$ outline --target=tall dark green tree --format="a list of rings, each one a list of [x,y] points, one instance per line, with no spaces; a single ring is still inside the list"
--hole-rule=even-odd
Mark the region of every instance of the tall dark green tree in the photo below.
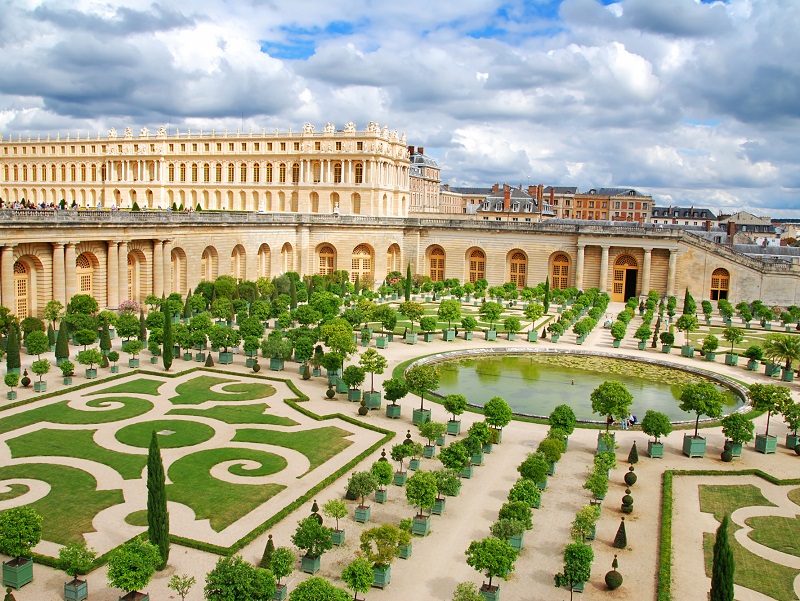
[[[296,309],[298,304],[296,283],[294,278],[290,278],[289,294],[290,296],[290,309]]]
[[[140,310],[139,323],[140,327],[138,339],[141,341],[144,346],[146,346],[147,340],[147,330],[144,317],[143,310]]]
[[[19,334],[16,327],[11,326],[9,329],[6,351],[6,361],[7,371],[16,370],[18,372],[21,366],[20,357]]]
[[[697,305],[689,291],[688,286],[685,290],[684,302],[682,315],[692,315],[696,314],[697,309]]]
[[[549,313],[550,301],[550,287],[549,276],[547,276],[545,281],[544,288],[543,305],[545,309],[545,313]]]
[[[627,538],[625,526],[624,517],[621,517],[621,522],[614,539],[613,544],[613,548],[623,549],[627,547]]]
[[[149,541],[159,549],[161,562],[157,569],[161,570],[166,567],[169,555],[169,518],[165,487],[165,475],[156,432],[153,430],[149,450],[147,468],[147,486],[148,494],[147,503],[148,535]]]
[[[55,359],[69,359],[69,342],[66,323],[64,319],[62,319],[59,326],[56,340]]]
[[[162,300],[162,311],[164,315],[164,322],[162,344],[162,361],[165,371],[169,371],[173,361],[173,349],[174,345],[173,341],[172,324],[172,317],[168,302]]]
[[[99,348],[103,351],[104,355],[108,353],[111,349],[111,341],[109,329],[108,325],[104,324],[101,329],[99,344]]]
[[[183,310],[183,317],[188,320],[191,316],[191,310],[190,306],[189,301],[192,295],[191,289],[187,291],[187,292]]]
[[[51,322],[48,326],[47,330],[48,342],[51,347],[55,345],[56,343],[56,334],[52,324]]]
[[[409,303],[411,296],[411,288],[412,284],[411,275],[411,266],[409,261],[407,267],[407,271],[406,278],[404,284],[404,291],[405,301]]]
[[[710,601],[734,601],[734,579],[735,567],[734,560],[728,537],[728,531],[730,523],[730,517],[726,514],[716,533],[716,538],[713,550],[713,557],[711,582]]]

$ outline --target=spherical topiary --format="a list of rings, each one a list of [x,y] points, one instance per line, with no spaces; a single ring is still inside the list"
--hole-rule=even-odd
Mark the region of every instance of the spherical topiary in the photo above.
[[[628,514],[632,513],[633,509],[633,498],[630,494],[630,489],[626,489],[626,494],[623,496],[622,501],[621,512]]]
[[[369,408],[364,405],[361,405],[358,409],[358,415],[362,416],[366,416],[369,412]]]
[[[329,386],[326,392],[326,395],[328,399],[330,399],[334,398],[335,394],[335,390],[331,387]]]
[[[252,370],[257,373],[258,372],[259,372],[261,368],[259,363],[257,362],[255,362],[252,367]]]
[[[623,577],[618,571],[613,570],[608,572],[605,576],[605,582],[610,590],[615,590],[621,586],[623,582]]]
[[[726,448],[721,454],[721,460],[724,462],[731,462],[733,458],[733,455],[730,449]]]
[[[627,486],[633,486],[636,482],[638,478],[634,471],[634,467],[631,465],[628,472],[624,475],[624,480]]]

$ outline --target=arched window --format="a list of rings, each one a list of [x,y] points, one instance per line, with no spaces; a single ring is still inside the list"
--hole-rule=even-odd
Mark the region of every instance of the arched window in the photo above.
[[[87,255],[86,253],[83,253],[76,258],[76,281],[78,293],[93,296],[93,277],[94,271],[91,259]]]
[[[24,263],[16,261],[13,268],[14,276],[15,304],[15,309],[16,317],[21,320],[27,318],[30,314],[29,292],[30,286],[30,275]]]
[[[342,164],[340,163],[335,163],[334,166],[334,183],[341,183],[342,181]]]
[[[387,274],[393,271],[400,271],[400,266],[401,256],[400,249],[399,245],[395,243],[390,246],[387,252],[387,268],[386,272]]]
[[[282,270],[284,273],[290,271],[294,271],[293,248],[291,244],[287,242],[283,246],[281,250],[281,258]]]
[[[520,251],[514,251],[511,257],[510,264],[510,282],[515,283],[518,288],[524,288],[526,284],[527,262],[526,255]]]
[[[222,181],[222,165],[218,162],[215,166],[215,181],[219,183],[220,182]]]
[[[434,247],[430,253],[430,271],[429,271],[431,280],[435,282],[440,281],[444,279],[445,265],[445,251],[440,247]]]
[[[311,206],[311,213],[319,213],[319,196],[316,192],[312,192],[310,196]]]
[[[270,277],[271,267],[271,250],[268,244],[262,244],[259,249],[258,253],[259,277]]]
[[[227,182],[233,182],[234,180],[234,167],[233,163],[229,163],[228,165],[227,174]]]
[[[218,256],[215,247],[207,247],[203,252],[201,256],[201,280],[214,282],[217,277],[217,260]]]
[[[181,182],[185,182],[186,180],[186,165],[182,163],[181,165],[180,163],[179,174],[179,181]]]
[[[62,165],[61,168],[61,180],[62,182],[67,181],[67,174],[66,165]],[[16,178],[16,171],[15,173],[15,180]]]
[[[318,275],[329,275],[333,273],[335,269],[335,250],[329,245],[325,245],[320,248],[318,253],[319,257],[319,266]]]
[[[281,162],[279,169],[279,183],[286,183],[286,164],[282,163]]]
[[[313,178],[313,183],[321,183],[321,166],[320,162],[314,162],[312,166]]]
[[[47,181],[47,170],[45,165],[41,165],[41,178],[42,182]],[[7,178],[7,172],[6,174],[6,180]],[[7,170],[7,165],[6,168]]]
[[[357,276],[361,284],[368,283],[371,287],[372,281],[372,250],[366,244],[359,244],[353,251],[351,259],[351,269],[350,276],[351,282],[355,282]]]
[[[246,280],[246,256],[244,248],[240,245],[234,247],[231,258],[231,275],[239,282]]]
[[[175,180],[175,165],[171,162],[168,166],[168,178],[169,182],[174,182]]]
[[[363,163],[355,163],[355,179],[354,183],[359,184],[363,183]]]
[[[255,163],[253,167],[253,180],[255,183],[259,183],[260,179],[260,164],[256,163]]]
[[[81,172],[81,181],[84,182],[86,181],[86,166],[85,164],[81,164],[80,170]]]
[[[352,197],[352,210],[353,214],[361,214],[361,199],[360,194],[354,193]]]
[[[273,179],[273,167],[271,163],[266,164],[266,178],[265,176],[266,183],[272,183]]]
[[[76,173],[77,170],[75,165],[71,165],[70,168],[70,181],[74,182],[77,180]]]
[[[553,258],[551,284],[552,288],[565,289],[569,287],[568,281],[569,277],[569,258],[566,254],[560,253]]]
[[[206,163],[203,167],[203,181],[207,183],[210,181],[210,165]]]
[[[52,181],[56,181],[57,179],[57,169],[56,165],[51,165],[51,179]]]
[[[97,179],[97,166],[92,164],[91,169],[91,181],[96,183]]]
[[[299,183],[300,179],[300,166],[297,162],[292,165],[292,183]]]
[[[481,249],[476,249],[471,252],[469,260],[469,281],[473,283],[477,281],[485,278],[485,254]]]
[[[28,177],[28,170],[27,165],[23,165],[22,168],[22,181],[27,181]]]
[[[710,296],[711,300],[717,301],[721,299],[727,299],[728,297],[730,281],[730,275],[727,269],[722,268],[718,268],[713,271],[711,279],[711,287]]]
[[[247,182],[247,165],[243,162],[240,166],[240,182],[244,183]]]
[[[193,182],[197,182],[198,180],[198,166],[195,162],[191,166],[191,181]]]

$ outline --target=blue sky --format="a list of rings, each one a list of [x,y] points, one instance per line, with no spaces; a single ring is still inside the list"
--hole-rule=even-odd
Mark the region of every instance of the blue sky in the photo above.
[[[96,3],[83,0],[6,0],[0,19],[0,132],[4,135],[91,132],[171,124],[171,128],[299,130],[304,123],[365,126],[371,120],[406,133],[409,144],[421,146],[441,164],[443,181],[456,185],[539,183],[580,187],[631,186],[652,194],[659,204],[706,206],[725,212],[748,210],[758,214],[800,217],[800,172],[795,158],[800,137],[800,65],[790,58],[800,56],[800,3],[793,0],[552,0],[462,0],[431,5],[380,0],[299,0],[292,2],[197,0],[190,4],[130,0]]]

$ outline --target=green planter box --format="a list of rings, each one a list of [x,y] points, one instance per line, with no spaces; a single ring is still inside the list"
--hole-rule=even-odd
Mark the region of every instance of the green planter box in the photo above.
[[[509,539],[509,543],[512,547],[518,551],[522,551],[524,544],[524,532],[520,534],[513,536]]]
[[[150,601],[149,593],[142,593],[138,591],[132,591],[118,598],[121,601]]]
[[[343,393],[347,393],[349,392],[349,388],[348,386],[343,380],[339,379],[336,384],[336,391],[341,394]]]
[[[362,391],[359,389],[348,389],[347,393],[348,395],[348,400],[352,402],[361,402]]]
[[[425,445],[423,451],[423,457],[429,459],[434,457],[436,453],[436,445]]]
[[[621,344],[621,340],[619,339],[614,339],[612,342],[613,349],[614,348],[620,348]]]
[[[484,455],[483,450],[481,450],[477,452],[472,454],[471,459],[470,461],[472,465],[476,465],[478,466],[482,465],[484,457]]]
[[[780,374],[781,370],[781,366],[776,364],[768,363],[765,366],[765,375],[772,377]]]
[[[8,391],[6,394],[8,400],[15,400],[17,397],[17,392],[15,391]],[[71,377],[70,379],[70,384],[71,382]]]
[[[637,343],[637,348],[642,351],[646,350],[646,344],[648,344],[644,341],[641,341]]]
[[[357,506],[355,509],[354,518],[356,522],[361,523],[365,523],[370,520],[371,512],[371,506]]]
[[[315,377],[320,377],[321,375],[321,369],[319,368],[312,368],[312,376]]]
[[[273,601],[284,601],[288,596],[288,586],[284,584],[278,585],[276,584],[275,592],[272,598]]]
[[[757,360],[749,359],[747,365],[746,364],[746,369],[750,371],[755,371],[758,369],[759,363]]]
[[[96,379],[97,377],[97,369],[86,368],[85,375],[87,379]]]
[[[548,480],[546,476],[545,479],[541,481],[536,482],[538,488],[542,491],[547,490]]]
[[[20,562],[18,566],[15,559],[9,562],[3,562],[2,567],[2,579],[4,587],[10,587],[18,590],[23,586],[33,580],[33,560],[30,558],[20,558]]]
[[[430,531],[430,527],[431,517],[422,515],[416,515],[413,520],[412,530],[412,534],[418,536],[426,536]]]
[[[585,340],[585,336],[580,336],[576,338],[576,344],[578,345],[582,345]]]
[[[800,443],[800,436],[795,435],[791,434],[786,434],[786,447],[792,450]]]
[[[395,419],[399,418],[401,415],[401,405],[391,403],[386,405],[386,415],[388,418]]]
[[[595,524],[590,532],[586,534],[586,540],[595,540],[596,536],[596,526]]]
[[[72,383],[72,377],[70,376],[68,376],[63,378],[63,384],[66,385],[71,385]],[[16,398],[16,392],[13,393],[15,396],[12,398]]]
[[[455,339],[455,331],[450,329],[446,330],[443,330],[443,340],[446,341],[454,341]]]
[[[605,444],[605,439],[602,432],[598,434],[597,443],[597,452],[601,452],[610,450],[613,451],[615,450],[615,433],[611,433],[612,443],[611,447]]]
[[[485,454],[491,454],[493,450],[493,443],[488,443],[483,445],[482,446],[482,452]]]
[[[381,349],[386,349],[388,346],[388,338],[386,337],[377,337],[376,340],[376,348]]]
[[[461,428],[461,420],[449,420],[447,423],[447,428],[446,433],[449,435],[456,436],[460,434]]]
[[[373,587],[384,589],[390,582],[391,580],[391,566],[379,566],[375,565],[373,568]]]
[[[527,334],[527,341],[530,342],[536,342],[538,339],[538,331],[536,330],[529,330]]]
[[[44,381],[35,381],[34,384],[34,392],[46,392],[47,387],[47,383]]]
[[[767,436],[763,435],[756,435],[755,442],[755,447],[756,451],[766,454],[776,453],[777,449],[777,437],[772,435]]]
[[[446,439],[445,435],[441,435],[443,436],[438,437],[435,442],[437,446],[444,446],[446,443]]]
[[[681,356],[690,358],[694,356],[694,347],[690,345],[685,345],[681,347]]]
[[[666,344],[662,345],[662,353],[666,354],[670,354],[671,353],[672,345],[669,345]]]
[[[158,362],[159,356],[151,356],[150,359],[150,363],[153,364],[157,364]]]
[[[550,462],[549,465],[547,472],[548,477],[549,476],[554,476],[556,472],[556,463],[554,462]]]
[[[725,442],[728,444],[730,450],[733,457],[741,457],[742,453],[743,443],[737,443],[729,440]]]
[[[551,342],[553,343],[557,343],[560,337],[560,335],[556,334],[552,334],[551,337]]]
[[[488,341],[492,341],[496,340],[497,332],[496,330],[486,330],[485,333],[485,339]]]
[[[407,344],[415,345],[417,343],[417,339],[418,337],[417,333],[406,333],[405,338],[406,345]]]
[[[425,342],[433,342],[435,338],[435,333],[433,332],[426,332],[423,334],[423,338]]]
[[[334,530],[331,534],[331,539],[334,546],[340,546],[344,544],[345,540],[345,530]]]
[[[484,601],[499,601],[500,597],[500,587],[496,585],[492,585],[490,588],[487,584],[483,584],[479,590],[480,595]]]
[[[204,363],[206,359],[206,353],[204,352],[197,352],[195,355],[195,361]]]
[[[464,334],[464,339],[465,341],[469,341],[473,340],[474,336],[474,332],[470,331],[465,331]]]
[[[794,380],[794,371],[791,369],[787,369],[783,368],[782,370],[782,374],[781,379],[783,382],[793,382]]]
[[[256,363],[257,359],[255,358],[248,358],[245,360],[245,364],[246,368],[252,368],[255,363]]]
[[[77,579],[64,584],[64,596],[67,601],[82,601],[88,597],[88,584],[86,580],[79,580]]]
[[[518,335],[514,332],[508,332],[508,340],[511,341],[516,340],[516,335]]]
[[[412,424],[416,425],[420,425],[426,423],[430,421],[431,411],[428,409],[414,409],[412,413]]]
[[[725,364],[730,366],[734,366],[738,365],[739,355],[737,354],[726,353],[725,358]]]
[[[309,557],[305,555],[301,557],[301,571],[311,574],[315,574],[319,570],[320,566],[320,557]]]
[[[409,559],[412,555],[412,544],[407,545],[399,546],[399,558],[404,559]]]
[[[654,458],[663,458],[664,449],[664,445],[660,442],[648,441],[648,453],[649,457]]]
[[[385,489],[380,489],[375,491],[375,501],[380,504],[387,502],[388,498],[388,491]]]
[[[472,477],[474,472],[474,468],[470,463],[470,465],[463,469],[460,474],[462,478],[467,479],[473,478]]]
[[[683,453],[691,458],[700,458],[704,457],[706,449],[706,438],[700,436],[696,437],[692,435],[684,435],[683,442]]]
[[[393,484],[397,486],[403,486],[406,482],[408,476],[407,472],[395,472],[393,476]]]
[[[219,356],[218,356],[220,364],[233,364],[233,352],[219,352]]]
[[[716,360],[716,353],[714,352],[706,352],[704,357],[706,362],[707,361],[712,362]]]
[[[284,360],[275,358],[270,358],[270,363],[269,361],[270,370],[275,371],[280,371],[284,370]]]
[[[366,405],[370,409],[381,409],[381,392],[364,392],[362,395]]]
[[[446,498],[444,497],[439,498],[437,497],[432,508],[432,513],[436,515],[440,515],[444,514],[446,507]]]

